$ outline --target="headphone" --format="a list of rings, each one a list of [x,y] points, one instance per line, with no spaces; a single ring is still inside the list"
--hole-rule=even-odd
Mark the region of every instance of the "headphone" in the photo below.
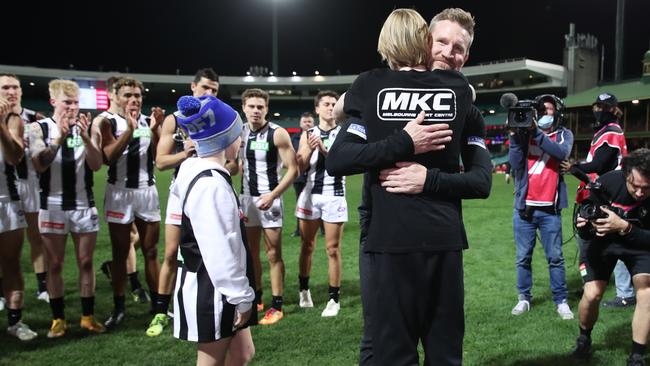
[[[556,96],[552,94],[543,94],[536,97],[534,101],[538,111],[545,111],[544,103],[548,102],[552,103],[555,107],[555,111],[553,124],[554,128],[560,125],[564,125],[565,118],[564,109],[565,108],[564,103],[561,99]]]

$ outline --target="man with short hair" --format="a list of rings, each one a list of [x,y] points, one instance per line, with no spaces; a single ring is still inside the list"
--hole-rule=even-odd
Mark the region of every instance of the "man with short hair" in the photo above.
[[[174,168],[166,209],[165,226],[165,245],[163,261],[160,270],[158,282],[158,295],[154,307],[154,316],[145,334],[152,337],[160,335],[169,322],[167,313],[174,288],[174,281],[178,264],[178,249],[180,241],[181,226],[181,203],[172,189],[181,164],[185,160],[195,155],[195,146],[178,125],[175,115],[170,113],[163,122],[157,147],[156,166],[160,171]],[[193,97],[210,96],[216,96],[219,88],[219,77],[212,68],[202,68],[196,72],[190,87]]]
[[[292,135],[291,140],[294,151],[298,152],[301,137],[302,133],[313,127],[314,127],[314,120],[313,116],[311,112],[304,112],[301,116],[299,122],[300,132]],[[296,203],[306,183],[306,176],[303,172],[299,172],[298,177],[294,180],[293,185],[296,197]],[[296,218],[296,228],[292,235],[294,237],[299,237],[300,235],[299,224],[299,220],[300,219]]]
[[[623,261],[631,274],[636,293],[637,302],[632,320],[632,349],[626,364],[630,366],[645,365],[644,356],[650,328],[650,250],[647,245],[650,241],[650,177],[650,149],[642,148],[632,152],[622,160],[622,170],[611,171],[599,177],[596,186],[591,187],[599,192],[591,192],[590,197],[582,203],[576,222],[579,236],[588,240],[581,254],[580,272],[584,282],[584,289],[579,308],[579,334],[573,354],[578,359],[588,359],[591,355],[592,342],[591,334],[599,314],[599,304],[617,260]],[[592,217],[584,217],[585,212],[593,212],[594,205],[599,212]],[[600,202],[604,198],[610,202]]]
[[[22,320],[22,311],[24,304],[24,282],[20,265],[24,231],[26,224],[16,184],[17,179],[13,165],[17,164],[23,157],[24,153],[23,140],[23,122],[18,114],[12,113],[12,103],[0,95],[0,169],[3,173],[0,179],[0,243],[0,264],[3,268],[5,277],[0,286],[0,291],[6,300],[8,326],[6,332],[22,341],[28,341],[37,337],[37,333],[31,330]]]
[[[141,285],[139,278],[139,274],[137,270],[137,260],[136,251],[140,246],[138,233],[134,222],[131,227],[130,238],[130,246],[126,264],[127,274],[131,288],[131,293],[134,301],[138,303],[144,304],[150,301],[149,296]],[[117,76],[112,76],[107,79],[106,84],[107,92],[110,104],[108,109],[97,116],[93,122],[99,123],[103,119],[109,119],[118,116],[122,113],[117,100],[117,96],[114,87],[117,82],[121,77]],[[111,280],[111,267],[112,261],[109,260],[102,263],[100,269]]]
[[[92,189],[93,173],[101,168],[102,156],[100,148],[101,138],[98,132],[90,127],[91,115],[79,114],[79,87],[74,81],[58,79],[49,82],[50,102],[54,109],[52,117],[40,120],[31,125],[29,138],[31,159],[35,169],[40,175],[40,198],[39,227],[48,255],[48,275],[47,284],[53,318],[47,338],[55,338],[64,336],[68,328],[64,312],[64,294],[63,267],[67,236],[70,232],[74,243],[77,265],[79,269],[79,282],[82,310],[80,327],[91,333],[103,333],[106,328],[94,318],[95,288],[95,273],[93,267],[93,258],[99,226],[99,222]]]
[[[318,93],[315,98],[315,111],[319,118],[319,125],[302,133],[299,149],[296,158],[301,171],[306,172],[307,181],[296,205],[296,215],[300,221],[301,244],[299,260],[299,305],[303,308],[314,307],[309,286],[309,277],[312,265],[312,256],[316,243],[316,235],[322,221],[324,224],[326,248],[328,260],[329,300],[321,314],[324,318],[338,315],[340,308],[340,291],[342,263],[340,246],[342,238],[344,224],[348,219],[347,203],[345,196],[345,176],[330,176],[325,169],[325,159],[340,130],[334,118],[333,110],[339,96],[333,91],[325,90]]]
[[[262,268],[259,253],[260,237],[263,232],[266,253],[269,261],[272,296],[271,306],[259,323],[263,325],[275,324],[284,317],[282,312],[285,270],[281,246],[283,215],[282,193],[289,187],[298,174],[294,150],[291,145],[290,136],[284,128],[266,120],[269,98],[268,93],[260,89],[246,89],[242,95],[242,108],[247,120],[242,129],[242,147],[239,155],[242,177],[240,197],[246,230],[246,235],[251,251],[255,274],[257,311],[263,311],[261,275]],[[281,176],[280,171],[283,166],[287,168],[285,175]]]
[[[558,314],[562,319],[569,320],[574,317],[567,301],[568,292],[565,275],[565,265],[562,247],[562,224],[561,209],[568,207],[566,185],[560,171],[560,162],[568,158],[573,145],[573,133],[561,125],[562,100],[552,95],[543,95],[537,98],[536,108],[539,113],[530,128],[518,128],[511,132],[510,139],[509,160],[515,187],[513,222],[513,229],[516,248],[516,261],[518,302],[511,311],[511,315],[520,315],[530,310],[532,295],[532,257],[538,231],[548,264],[551,290]]]
[[[38,176],[29,158],[24,158],[15,166],[18,179],[17,183],[27,223],[27,235],[30,246],[31,259],[37,282],[37,298],[42,301],[49,302],[46,284],[46,274],[47,270],[45,250],[38,226],[39,196]],[[0,74],[0,97],[5,99],[11,104],[11,113],[20,116],[24,123],[24,136],[25,156],[29,157],[29,148],[28,137],[30,124],[45,117],[43,115],[32,110],[22,107],[22,90],[19,78],[13,74]]]
[[[449,173],[448,168],[428,167],[414,161],[422,162],[420,154],[446,149],[451,140],[451,131],[448,124],[423,124],[424,113],[407,123],[402,130],[383,140],[371,142],[366,130],[352,117],[332,147],[326,167],[334,174],[353,174],[383,166],[398,166],[382,170],[379,174],[381,186],[389,192],[402,194],[405,200],[425,199],[433,205],[439,199],[450,200],[485,197],[489,194],[491,163],[483,141],[485,130],[480,111],[473,107],[464,120],[465,127],[457,139],[465,168],[465,174]],[[392,357],[403,357],[396,364],[402,364],[417,360],[417,352],[409,339],[405,339],[396,346],[394,342],[395,334],[389,331],[379,334],[386,323],[383,316],[378,324],[374,314],[385,314],[385,303],[375,301],[374,292],[381,290],[372,288],[375,262],[368,231],[376,215],[387,213],[376,210],[374,196],[370,194],[371,173],[365,173],[362,204],[359,208],[361,231],[360,266],[362,299],[364,314],[364,332],[360,350],[360,364],[392,363],[383,356],[389,353]],[[463,315],[463,299],[462,282],[454,278],[460,269],[462,277],[462,265],[456,267],[453,262],[440,281],[450,282],[444,290],[433,298],[440,298],[438,308],[444,308],[448,316],[436,318],[438,323],[426,338],[429,345],[435,344],[435,348],[426,350],[428,362],[439,364],[458,364],[462,361]],[[439,63],[436,68],[459,70],[467,59],[473,35],[474,22],[471,15],[461,9],[446,9],[434,17],[430,27],[433,44],[432,54]],[[421,336],[413,326],[418,325],[411,322],[406,325],[415,339]],[[394,292],[381,288],[391,298],[397,299]],[[404,72],[420,75],[412,69],[404,68]],[[451,159],[457,170],[458,155]],[[442,240],[443,244],[456,244],[453,240]],[[408,320],[394,319],[398,323]],[[353,164],[349,156],[355,156]],[[375,114],[368,112],[369,119]],[[406,198],[410,195],[418,195],[413,198]],[[457,146],[457,141],[449,146]],[[353,105],[352,113],[357,107]]]
[[[105,197],[105,216],[108,223],[112,246],[113,259],[112,264],[112,282],[114,293],[114,311],[104,324],[108,328],[113,328],[121,323],[125,315],[125,307],[126,261],[130,247],[130,237],[131,225],[135,220],[141,243],[141,247],[145,260],[146,279],[151,296],[152,307],[157,298],[159,267],[157,255],[157,247],[160,217],[159,200],[153,172],[156,145],[159,137],[159,125],[164,117],[161,108],[153,108],[151,118],[141,114],[143,86],[140,81],[126,77],[117,81],[114,88],[122,115],[117,115],[97,121],[102,138],[102,149],[105,161],[109,166]]]
[[[619,121],[623,114],[619,107],[616,96],[610,93],[600,93],[592,105],[594,120],[591,125],[595,132],[591,142],[589,151],[585,162],[572,164],[567,161],[563,163],[563,167],[567,172],[574,166],[594,179],[612,170],[620,170],[623,157],[627,155],[627,147],[624,132]],[[603,307],[623,307],[634,306],[636,302],[632,285],[630,274],[622,261],[618,261],[614,270],[614,278],[616,293],[615,299],[603,302]],[[588,197],[589,191],[585,189],[586,184],[581,181],[576,198],[576,204],[579,204]],[[586,245],[583,239],[577,237],[580,250]]]

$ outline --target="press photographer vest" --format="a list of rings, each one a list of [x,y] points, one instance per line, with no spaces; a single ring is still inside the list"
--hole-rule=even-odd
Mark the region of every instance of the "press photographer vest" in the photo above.
[[[529,144],[528,153],[528,189],[526,199],[526,206],[534,206],[538,207],[551,206],[555,205],[558,194],[559,172],[559,160],[558,160],[542,150],[536,143],[534,139],[531,139]],[[555,131],[546,136],[553,142],[557,142],[558,133]]]
[[[597,150],[605,144],[618,150],[616,166],[615,170],[620,170],[621,166],[622,158],[628,154],[625,137],[623,131],[618,123],[612,122],[600,129],[594,136],[585,162],[590,162],[593,160]],[[586,183],[580,182],[577,192],[576,198],[576,202],[580,203],[589,197],[589,192],[586,188]],[[599,176],[595,173],[589,173],[589,175],[592,180],[596,180]]]

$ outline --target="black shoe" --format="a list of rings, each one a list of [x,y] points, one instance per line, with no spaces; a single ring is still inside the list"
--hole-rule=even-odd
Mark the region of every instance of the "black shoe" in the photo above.
[[[149,303],[151,299],[150,298],[147,292],[144,288],[139,288],[133,291],[132,290],[132,295],[133,301],[139,304],[145,304]]]
[[[580,335],[576,340],[576,346],[572,354],[575,359],[580,360],[588,360],[591,356],[591,348],[592,342],[591,338],[590,338],[585,335]]]
[[[646,364],[643,355],[635,353],[631,353],[627,360],[627,366],[645,366]]]
[[[604,307],[609,307],[622,308],[630,306],[634,306],[636,303],[636,299],[634,296],[630,297],[623,298],[618,296],[613,299],[608,301],[603,302],[602,305]]]
[[[112,261],[106,261],[102,263],[100,267],[101,271],[109,280],[110,282],[111,278],[111,265]]]
[[[300,232],[297,230],[295,231],[291,234],[291,237],[300,237]]]
[[[107,329],[111,329],[114,328],[120,324],[123,320],[125,316],[125,312],[123,310],[121,311],[114,311],[109,318],[105,321],[104,325]]]

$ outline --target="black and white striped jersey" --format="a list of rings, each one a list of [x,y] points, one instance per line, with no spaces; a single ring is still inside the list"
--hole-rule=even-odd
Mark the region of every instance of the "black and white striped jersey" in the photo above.
[[[23,108],[20,114],[21,119],[24,121],[24,131],[23,138],[25,149],[25,158],[20,161],[16,167],[17,177],[22,180],[29,180],[32,184],[37,184],[38,178],[37,174],[29,157],[29,132],[30,124],[37,121],[36,112],[29,109]]]
[[[233,324],[236,308],[242,312],[249,310],[255,297],[252,265],[243,234],[244,230],[237,198],[231,184],[230,177],[223,166],[217,163],[198,158],[185,160],[182,164],[176,183],[172,186],[172,192],[183,201],[181,233],[179,249],[184,262],[179,268],[176,283],[174,301],[175,312],[174,321],[174,336],[181,339],[202,342],[213,341],[233,335]],[[256,315],[252,314],[252,319],[256,319]]]
[[[86,149],[80,134],[79,126],[72,126],[65,141],[60,147],[53,161],[47,169],[39,175],[40,187],[41,210],[74,210],[90,208],[95,206],[92,188],[93,184],[93,172],[86,163]],[[44,144],[49,145],[61,135],[60,131],[55,121],[51,118],[47,118],[38,121],[43,133]]]
[[[117,161],[109,166],[108,173],[108,183],[121,188],[130,188],[134,189],[147,187],[155,184],[155,179],[153,170],[154,164],[154,158],[151,144],[152,142],[152,132],[149,126],[150,118],[142,114],[138,117],[137,124],[137,128],[134,130],[133,135],[124,151]],[[111,124],[112,133],[115,138],[119,138],[127,129],[127,121],[123,116],[106,111],[99,114],[108,120]]]
[[[20,199],[17,188],[16,182],[17,178],[14,166],[5,163],[4,157],[2,153],[0,153],[0,202],[17,201]]]
[[[259,196],[270,192],[276,188],[281,178],[280,172],[282,167],[282,162],[279,156],[277,147],[274,143],[274,134],[280,126],[270,122],[266,122],[268,123],[257,131],[252,131],[248,123],[245,124],[242,130],[242,146],[240,152],[240,158],[243,162],[241,192],[243,194],[251,196]]]
[[[316,148],[310,156],[309,165],[307,172],[307,182],[305,188],[309,190],[313,194],[320,194],[328,196],[345,196],[345,176],[330,176],[325,169],[325,156]],[[308,130],[308,133],[318,133],[326,149],[329,150],[341,128],[339,125],[328,131],[324,131],[317,126]]]

